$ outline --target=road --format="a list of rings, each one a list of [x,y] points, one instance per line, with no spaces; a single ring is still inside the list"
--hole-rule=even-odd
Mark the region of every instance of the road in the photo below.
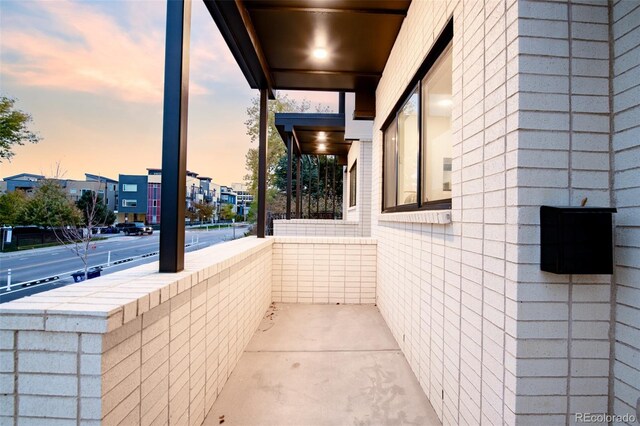
[[[60,286],[67,285],[73,282],[68,273],[83,269],[83,262],[66,247],[52,247],[19,252],[0,254],[0,303],[12,300]],[[151,262],[157,261],[157,255],[141,258],[139,256],[155,252],[159,250],[159,232],[149,236],[131,236],[115,235],[93,243],[89,257],[89,266],[106,265],[110,255],[111,264],[120,260],[134,258],[134,260],[104,268],[102,272],[103,275]],[[213,230],[187,230],[185,241],[187,245],[186,251],[198,250],[233,238],[234,231],[228,228]],[[59,275],[61,279],[48,283],[33,285],[27,287],[20,286],[14,287],[15,284],[49,277]],[[235,230],[235,237],[242,237],[249,227],[244,226],[237,226]],[[12,283],[12,290],[6,291],[8,269],[11,269]]]

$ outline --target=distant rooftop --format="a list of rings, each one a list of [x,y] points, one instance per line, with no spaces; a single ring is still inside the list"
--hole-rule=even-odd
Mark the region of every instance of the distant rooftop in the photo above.
[[[89,181],[96,181],[112,183],[118,183],[118,181],[104,176],[94,174],[86,173],[85,174],[85,178]]]
[[[19,174],[3,178],[3,180],[7,181],[8,180],[22,180],[29,181],[45,179],[45,176],[41,175],[26,173],[21,173]]]

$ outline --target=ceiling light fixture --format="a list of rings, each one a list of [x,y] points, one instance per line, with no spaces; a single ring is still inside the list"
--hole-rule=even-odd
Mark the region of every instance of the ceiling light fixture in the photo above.
[[[322,48],[318,47],[320,48],[316,48],[313,50],[313,54],[314,58],[322,60],[326,59],[328,57],[328,53],[326,49],[324,48]]]
[[[451,99],[449,98],[445,99],[443,99],[439,101],[438,100],[438,105],[442,106],[443,107],[451,107],[453,103]]]
[[[320,151],[325,151],[326,149],[326,145],[322,143],[318,145],[318,147]]]
[[[324,131],[320,131],[317,136],[318,140],[322,141],[326,141],[327,140],[327,136],[325,132]]]

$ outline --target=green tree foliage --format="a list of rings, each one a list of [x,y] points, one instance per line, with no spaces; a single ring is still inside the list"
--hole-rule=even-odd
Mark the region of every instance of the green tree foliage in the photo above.
[[[37,134],[28,129],[28,125],[32,120],[31,115],[14,108],[15,100],[1,95],[0,100],[0,164],[5,160],[10,160],[14,155],[13,148],[17,145],[24,145],[26,142],[31,143],[38,143],[41,139]]]
[[[213,217],[214,213],[214,206],[210,204],[197,202],[199,203],[195,203],[194,208],[200,221],[208,221]]]
[[[234,218],[235,214],[233,210],[233,205],[231,204],[224,204],[221,206],[220,213],[220,218],[223,220],[230,220]]]
[[[89,226],[89,220],[90,212],[93,213],[93,223],[90,225],[97,226],[101,226],[112,225],[116,219],[115,213],[109,209],[107,205],[105,204],[101,195],[97,195],[92,191],[85,191],[76,203],[76,207],[82,212],[84,219],[84,224]]]
[[[21,225],[26,225],[47,226],[56,227],[81,224],[83,221],[82,213],[67,196],[64,190],[56,180],[45,180],[37,189],[33,195],[26,203],[18,215],[17,223]]]
[[[26,195],[23,191],[17,190],[0,195],[0,225],[16,225],[20,212],[24,207],[27,201]]]

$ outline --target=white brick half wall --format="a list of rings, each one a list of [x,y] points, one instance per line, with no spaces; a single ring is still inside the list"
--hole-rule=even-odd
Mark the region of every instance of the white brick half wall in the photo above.
[[[82,424],[201,425],[271,302],[271,281],[272,239],[246,238],[187,255],[186,271],[176,274],[153,273],[158,264],[147,265],[2,305],[0,311],[0,424],[52,424]]]
[[[249,237],[186,254],[185,271],[175,274],[159,274],[154,263],[49,291],[0,305],[0,424],[82,424],[201,425],[272,301],[307,303],[375,304],[376,298],[376,241],[365,238],[278,237],[262,239]]]
[[[301,236],[324,237],[355,237],[360,236],[360,227],[358,221],[342,220],[314,219],[292,219],[290,220],[280,219],[273,221],[274,225],[274,236]]]
[[[300,303],[374,304],[376,299],[376,270],[377,266],[376,241],[369,238],[320,238],[298,237],[276,237],[273,248],[273,302]]]

